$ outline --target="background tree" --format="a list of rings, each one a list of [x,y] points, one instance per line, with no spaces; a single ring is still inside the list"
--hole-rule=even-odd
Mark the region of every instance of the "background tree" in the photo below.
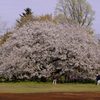
[[[4,45],[4,41],[5,43],[6,41],[9,37],[9,35],[13,32],[9,32],[12,30],[9,28],[7,28],[7,22],[6,21],[2,21],[0,18],[0,47],[3,43]]]
[[[24,11],[27,13],[21,13],[23,14],[19,16],[21,16],[20,20],[17,20],[17,25],[18,27],[22,27],[26,22],[31,20],[32,21],[50,21],[56,23],[56,19],[53,19],[52,14],[47,14],[39,16],[32,15],[34,14],[30,11],[32,10],[28,8]]]
[[[5,34],[5,33],[7,30],[7,22],[1,20],[1,17],[0,19],[0,34]]]
[[[56,19],[53,19],[52,14],[44,14],[46,15],[42,15],[36,18],[35,21],[48,21],[52,22],[57,23]]]
[[[60,17],[66,18],[74,21],[80,25],[83,26],[83,25],[87,27],[90,27],[92,24],[93,19],[94,21],[94,17],[93,17],[95,13],[92,9],[91,5],[87,2],[85,1],[87,0],[58,0],[58,2],[56,6],[55,13],[55,15],[56,17],[60,15]]]
[[[21,18],[19,19],[21,20],[16,20],[17,22],[17,27],[22,27],[27,21],[35,19],[34,18],[33,13],[30,8],[26,8],[25,10],[24,8],[25,13],[19,14]]]
[[[22,15],[20,14],[18,14],[22,17],[27,17],[28,15],[32,15],[34,13],[30,11],[32,10],[29,8],[24,9],[25,13],[22,13]]]
[[[0,46],[6,42],[6,40],[10,37],[8,36],[14,32],[6,32],[4,35],[0,36]]]

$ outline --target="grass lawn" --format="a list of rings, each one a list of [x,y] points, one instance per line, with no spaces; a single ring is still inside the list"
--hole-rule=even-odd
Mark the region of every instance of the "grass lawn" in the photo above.
[[[79,92],[92,91],[90,92],[99,91],[100,93],[100,85],[90,84],[70,84],[72,83],[60,84],[54,85],[51,83],[44,83],[30,82],[18,82],[16,83],[0,83],[0,93],[32,93],[47,92]]]

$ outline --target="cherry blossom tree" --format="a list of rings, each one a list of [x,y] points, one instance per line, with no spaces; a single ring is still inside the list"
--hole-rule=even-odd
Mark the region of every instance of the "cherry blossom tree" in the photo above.
[[[29,21],[20,28],[14,30],[5,43],[1,46],[0,47],[0,77],[3,77],[10,80],[11,79],[25,79],[34,80],[34,76],[39,78],[44,77],[46,78],[51,76],[54,72],[59,74],[60,75],[65,75],[67,79],[68,78],[75,77],[80,77],[94,79],[96,74],[100,74],[100,46],[97,42],[94,36],[89,34],[85,27],[80,26],[75,24],[71,24],[66,22],[60,23],[62,22],[54,23],[47,21],[40,22],[36,21],[35,22],[31,21]]]

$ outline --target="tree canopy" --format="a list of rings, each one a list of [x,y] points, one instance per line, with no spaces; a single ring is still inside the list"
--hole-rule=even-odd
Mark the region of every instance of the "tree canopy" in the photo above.
[[[19,14],[21,18],[19,20],[15,20],[17,21],[17,25],[18,27],[22,27],[27,21],[32,20],[33,20],[34,17],[33,14],[32,10],[30,8],[26,8],[25,10],[24,8],[25,13]]]
[[[22,13],[22,15],[20,14],[18,14],[22,17],[27,17],[28,15],[32,15],[33,13],[31,9],[29,8],[24,9],[25,13]]]
[[[25,78],[30,80],[34,80],[35,77],[41,78],[44,77],[46,78],[51,76],[54,72],[60,74],[58,75],[63,75],[67,78],[80,77],[86,78],[95,79],[95,75],[100,73],[100,47],[96,40],[94,36],[87,33],[86,28],[80,26],[75,24],[71,24],[66,22],[64,23],[53,23],[49,21],[30,21],[24,24],[24,26],[20,28],[15,30],[13,34],[11,34],[9,38],[7,40],[0,48],[0,77],[3,77],[10,80],[16,79],[20,79],[22,80]]]
[[[93,19],[94,21],[94,17],[93,17],[95,13],[95,11],[93,11],[91,5],[87,2],[85,1],[87,0],[58,0],[58,2],[56,6],[55,13],[55,15],[56,17],[60,15],[60,17],[64,17],[66,20],[66,18],[70,20],[72,20],[82,26],[85,25],[83,26],[90,27],[92,24]]]

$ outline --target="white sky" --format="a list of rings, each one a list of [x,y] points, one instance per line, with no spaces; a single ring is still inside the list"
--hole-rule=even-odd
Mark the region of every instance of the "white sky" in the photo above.
[[[20,18],[19,14],[21,14],[25,11],[23,10],[28,7],[32,9],[32,13],[33,11],[35,15],[50,14],[52,13],[53,15],[54,11],[55,6],[56,8],[57,0],[0,0],[0,16],[1,20],[8,22],[8,26],[10,27],[14,25],[16,21],[16,19]],[[100,27],[99,29],[100,23],[99,24],[100,18],[100,7],[99,9],[100,4],[100,0],[87,0],[91,5],[93,9],[94,10],[96,11],[94,24],[93,27],[95,31],[95,33],[100,33],[99,30],[100,32]]]

